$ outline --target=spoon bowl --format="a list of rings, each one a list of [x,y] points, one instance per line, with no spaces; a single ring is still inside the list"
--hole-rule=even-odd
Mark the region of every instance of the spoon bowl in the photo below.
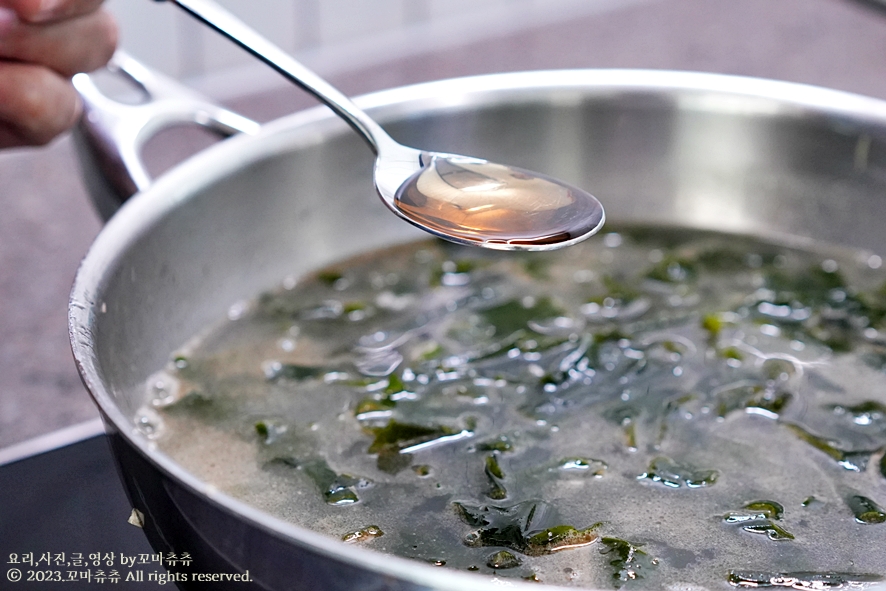
[[[463,155],[424,151],[401,145],[392,138],[369,116],[338,90],[211,0],[170,0],[190,14],[235,42],[327,105],[365,139],[375,153],[374,180],[376,191],[389,209],[406,221],[436,236],[453,242],[500,250],[550,250],[575,244],[595,234],[603,225],[605,216],[602,205],[593,195],[559,180],[534,172]]]
[[[390,165],[390,160],[380,153],[375,166],[375,182],[377,191],[384,201],[397,215],[431,233],[454,242],[501,250],[546,250],[571,245],[597,233],[604,219],[603,207],[592,195],[545,175],[476,158],[444,153],[419,152],[412,174],[404,179],[400,169]]]

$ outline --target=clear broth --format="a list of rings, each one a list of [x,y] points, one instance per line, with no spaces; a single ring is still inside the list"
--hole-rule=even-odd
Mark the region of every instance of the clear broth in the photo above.
[[[760,586],[830,588],[874,582],[886,573],[886,458],[886,275],[875,255],[820,245],[798,245],[684,229],[624,228],[559,252],[502,254],[432,241],[412,244],[342,262],[233,308],[229,319],[183,347],[150,381],[143,416],[163,450],[199,478],[282,519],[366,547],[451,568],[575,587],[634,588]]]

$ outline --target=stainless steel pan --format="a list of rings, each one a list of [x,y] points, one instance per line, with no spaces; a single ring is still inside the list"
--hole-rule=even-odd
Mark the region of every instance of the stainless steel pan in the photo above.
[[[491,579],[404,560],[343,544],[278,520],[226,496],[186,472],[156,448],[149,431],[160,426],[138,415],[146,378],[168,361],[169,353],[207,325],[225,316],[231,305],[277,284],[282,279],[360,252],[421,237],[417,230],[393,217],[371,192],[372,156],[355,134],[325,108],[314,108],[259,127],[146,78],[134,64],[129,68],[160,96],[140,110],[141,124],[127,123],[134,113],[92,99],[82,136],[87,174],[107,213],[113,198],[140,189],[109,221],[81,265],[70,301],[71,343],[83,380],[104,415],[124,483],[134,507],[143,514],[145,531],[158,552],[190,552],[193,572],[248,573],[253,583],[214,583],[213,589],[335,590],[416,589],[494,589]],[[357,100],[399,140],[409,145],[474,154],[547,173],[591,190],[602,199],[612,222],[652,222],[749,233],[780,233],[826,240],[886,254],[886,102],[819,88],[756,79],[663,71],[585,70],[517,73],[450,80],[380,92]],[[186,119],[241,133],[191,158],[153,182],[132,169],[136,145],[153,129]],[[108,120],[129,128],[128,136],[106,127]]]

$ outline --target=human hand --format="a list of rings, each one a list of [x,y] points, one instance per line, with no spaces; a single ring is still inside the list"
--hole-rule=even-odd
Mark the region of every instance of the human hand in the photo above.
[[[117,27],[112,17],[101,8],[102,0],[0,0],[0,147],[44,145],[76,123],[82,108],[79,98],[70,81],[73,74],[94,70],[106,64],[112,55],[117,43]]]

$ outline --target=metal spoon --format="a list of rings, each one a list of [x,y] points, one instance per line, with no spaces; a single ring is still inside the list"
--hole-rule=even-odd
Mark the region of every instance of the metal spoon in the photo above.
[[[601,203],[587,192],[544,175],[467,156],[418,150],[398,144],[373,120],[338,90],[211,0],[171,0],[193,16],[225,35],[327,105],[366,140],[375,153],[374,180],[376,189],[385,204],[401,218],[437,236],[454,242],[501,250],[549,250],[574,244],[596,233],[603,226],[604,214]]]

